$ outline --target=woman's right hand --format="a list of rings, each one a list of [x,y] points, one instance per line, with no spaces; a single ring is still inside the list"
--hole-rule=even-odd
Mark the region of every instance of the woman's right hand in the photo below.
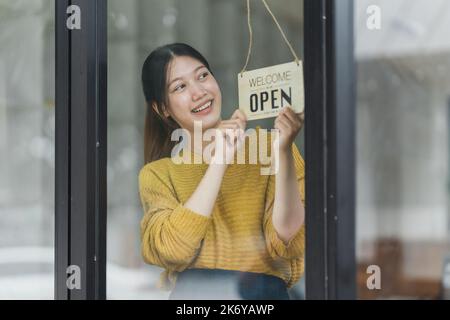
[[[216,128],[220,131],[220,135],[215,135],[216,139],[222,138],[219,144],[218,141],[215,141],[215,150],[212,163],[225,164],[230,164],[234,158],[235,153],[242,147],[245,136],[245,132],[247,120],[246,116],[241,110],[237,109],[233,114],[229,120],[222,120]]]
[[[229,120],[221,121],[217,127],[214,136],[214,154],[210,160],[210,164],[218,164],[216,165],[210,165],[206,171],[205,174],[194,192],[185,204],[185,207],[204,216],[209,216],[212,214],[214,205],[228,164],[234,159],[234,155],[242,144],[244,137],[244,132],[246,125],[246,117],[240,110],[236,110]],[[227,142],[227,136],[229,136],[228,140],[232,138],[235,134],[229,134],[234,132],[241,133],[237,135],[236,143]],[[223,150],[216,150],[217,140],[215,139],[220,139]],[[225,146],[232,148],[232,152],[225,153]]]

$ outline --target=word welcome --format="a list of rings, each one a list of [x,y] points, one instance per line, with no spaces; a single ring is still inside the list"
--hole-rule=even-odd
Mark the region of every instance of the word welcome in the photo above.
[[[262,86],[274,84],[279,83],[277,82],[290,81],[292,78],[292,72],[290,70],[280,73],[281,72],[265,75],[267,76],[259,76],[252,78],[249,79],[249,84],[251,88],[255,87],[256,86]]]

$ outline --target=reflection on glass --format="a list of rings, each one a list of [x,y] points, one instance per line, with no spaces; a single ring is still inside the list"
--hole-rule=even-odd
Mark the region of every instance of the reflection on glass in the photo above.
[[[0,187],[0,299],[53,299],[54,231],[54,63],[54,0],[18,1],[0,0]]]
[[[237,104],[237,90],[236,75],[244,65],[248,42],[248,36],[245,1],[209,1],[205,0],[185,1],[178,0],[164,1],[151,0],[129,1],[110,0],[108,4],[108,78],[108,222],[108,298],[167,299],[170,293],[157,288],[163,268],[143,263],[139,227],[143,214],[138,187],[138,175],[143,166],[143,143],[145,104],[140,78],[142,66],[146,57],[152,50],[161,45],[176,42],[188,43],[200,51],[208,60],[222,91],[222,116],[225,120],[233,114]],[[248,69],[292,61],[291,55],[264,7],[255,4],[253,11],[254,42],[253,53]],[[301,53],[303,44],[302,2],[289,0],[280,5],[273,1],[273,9],[297,52]],[[292,298],[303,298],[302,278],[290,292]],[[272,119],[252,122],[247,125],[253,127],[271,128],[274,124]],[[302,132],[296,141],[303,154]],[[112,268],[116,271],[113,279]],[[127,274],[126,279],[120,274]],[[120,282],[114,279],[125,279]]]
[[[433,1],[433,5],[424,0],[383,2],[385,1],[356,1],[355,19],[356,47],[358,70],[357,93],[357,248],[359,299],[380,298],[384,299],[399,298],[428,299],[450,298],[449,281],[445,281],[445,267],[448,280],[450,270],[449,180],[449,114],[450,80],[448,71],[450,66],[450,41],[448,36],[450,5],[449,1]],[[368,17],[366,10],[369,5],[377,5],[381,14],[381,30],[368,30],[366,23]],[[369,288],[376,283],[373,277],[367,282],[368,277],[375,274],[366,272],[371,264],[379,267],[381,279],[379,288]]]

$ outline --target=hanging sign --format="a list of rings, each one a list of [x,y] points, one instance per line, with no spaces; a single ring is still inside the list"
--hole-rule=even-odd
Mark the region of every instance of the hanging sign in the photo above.
[[[295,62],[293,62],[267,67],[245,72],[238,74],[239,100],[239,107],[246,115],[248,120],[254,120],[273,117],[276,117],[281,109],[288,106],[292,107],[295,113],[301,113],[304,109],[304,97],[303,70],[301,61]]]
[[[245,64],[238,76],[239,107],[246,115],[248,120],[253,120],[274,117],[276,117],[281,109],[290,106],[297,113],[303,112],[304,108],[304,98],[303,69],[302,64],[282,29],[278,21],[265,0],[261,0],[265,7],[272,17],[282,36],[289,48],[294,58],[294,62],[276,65],[258,69],[251,71],[246,71],[252,50],[253,34],[251,23],[250,4],[250,0],[247,0],[247,12],[249,32],[249,44],[247,56]]]

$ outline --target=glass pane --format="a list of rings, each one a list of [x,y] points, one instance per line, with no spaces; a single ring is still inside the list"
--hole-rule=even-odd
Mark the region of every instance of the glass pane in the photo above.
[[[108,153],[108,299],[132,298],[137,299],[167,299],[171,292],[156,288],[163,269],[156,265],[145,264],[141,255],[140,224],[144,214],[139,192],[138,175],[144,164],[144,122],[146,107],[141,82],[141,72],[144,61],[151,51],[162,45],[177,42],[187,43],[202,53],[208,61],[219,84],[222,94],[222,119],[228,119],[238,106],[237,74],[243,67],[247,53],[248,41],[247,15],[245,1],[173,0],[166,1],[152,0],[109,0],[108,5]],[[260,2],[253,2],[252,19],[254,40],[252,54],[248,70],[293,61],[292,56],[270,16]],[[276,1],[268,1],[299,57],[303,56],[303,1],[287,0],[280,3]],[[302,276],[290,292],[292,299],[304,298]],[[272,128],[274,119],[248,122],[248,127]],[[303,155],[303,130],[295,141]]]
[[[55,119],[54,100],[54,0],[17,0],[19,1],[0,0],[0,188],[0,299],[53,299],[54,295],[54,166],[54,123]]]
[[[378,298],[449,299],[450,216],[449,211],[449,137],[450,80],[448,71],[450,66],[450,39],[447,34],[450,27],[450,2],[445,0],[369,1],[355,1],[356,54],[358,67],[357,100],[357,244],[359,298],[364,299]],[[367,269],[372,265],[379,267],[381,281],[377,287],[376,269]]]

